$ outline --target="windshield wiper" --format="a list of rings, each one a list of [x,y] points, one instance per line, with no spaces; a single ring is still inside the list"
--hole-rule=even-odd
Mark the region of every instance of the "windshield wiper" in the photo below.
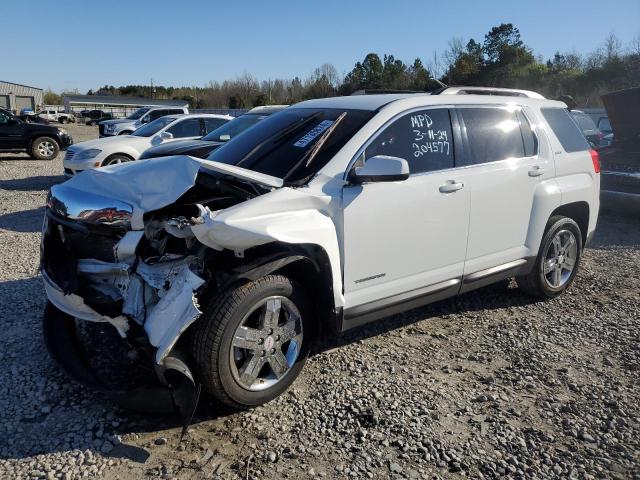
[[[347,112],[342,112],[326,131],[321,135],[312,148],[308,150],[296,164],[288,171],[284,177],[284,181],[304,163],[304,167],[308,168],[328,139],[347,114]]]
[[[293,134],[318,117],[322,113],[318,112],[305,119],[301,119],[291,125],[278,135],[274,137],[269,137],[259,143],[246,154],[236,165],[241,166],[247,160],[252,157],[253,154],[269,142],[274,142],[274,147]]]

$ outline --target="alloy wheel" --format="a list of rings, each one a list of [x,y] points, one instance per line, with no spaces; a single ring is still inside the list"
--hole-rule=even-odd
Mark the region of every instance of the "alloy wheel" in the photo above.
[[[259,301],[241,321],[234,334],[230,351],[230,363],[232,375],[239,385],[250,391],[259,391],[272,387],[283,379],[289,372],[300,354],[303,338],[303,324],[300,312],[296,306],[290,299],[280,296],[272,296]]]
[[[55,152],[55,148],[52,142],[48,141],[43,141],[38,144],[37,148],[40,155],[46,157],[50,157]]]
[[[557,232],[546,249],[542,266],[544,279],[551,288],[559,288],[566,284],[569,280],[576,265],[578,252],[577,243],[575,236],[570,230],[564,229]]]

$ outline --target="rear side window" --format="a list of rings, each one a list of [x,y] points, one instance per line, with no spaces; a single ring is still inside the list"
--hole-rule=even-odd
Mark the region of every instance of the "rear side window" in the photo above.
[[[175,125],[169,127],[167,131],[173,134],[174,138],[197,137],[201,136],[200,125],[200,118],[189,118],[175,124]]]
[[[393,122],[380,133],[366,149],[364,158],[370,158],[377,155],[385,155],[403,158],[407,161],[412,174],[450,168],[454,168],[454,147],[452,135],[450,115],[448,109],[428,109],[414,112],[404,115]]]
[[[525,141],[523,136],[517,110],[502,108],[459,108],[458,111],[462,119],[466,132],[468,147],[464,164],[481,164],[513,158],[521,158],[529,155],[525,151]],[[527,150],[534,151],[535,144],[527,121]]]
[[[584,114],[574,114],[573,116],[576,122],[580,128],[584,131],[595,130],[596,126],[591,118]]]
[[[227,119],[215,118],[206,118],[204,119],[205,127],[205,134],[207,134],[212,131],[215,130],[226,123],[227,123]]]
[[[567,110],[562,108],[542,108],[541,111],[545,119],[560,142],[564,150],[569,153],[579,151],[588,150],[590,147],[581,130],[573,120]]]

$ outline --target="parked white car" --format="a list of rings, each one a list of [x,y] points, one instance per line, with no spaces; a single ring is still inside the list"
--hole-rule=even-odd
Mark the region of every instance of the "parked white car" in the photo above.
[[[75,117],[73,114],[69,114],[64,112],[59,112],[55,110],[45,110],[38,113],[37,112],[37,116],[48,121],[53,122],[57,122],[62,124],[67,123],[75,123]]]
[[[314,342],[322,335],[337,334],[394,313],[459,294],[514,276],[522,292],[544,300],[562,294],[575,281],[583,250],[595,231],[599,207],[600,170],[598,153],[592,150],[563,103],[542,98],[532,92],[465,88],[454,93],[354,96],[304,101],[269,117],[212,152],[207,159],[175,155],[86,173],[51,188],[43,234],[41,271],[49,301],[44,318],[44,331],[52,356],[79,378],[91,378],[70,346],[77,320],[111,323],[131,347],[146,336],[137,352],[150,363],[155,362],[159,378],[178,392],[181,384],[200,385],[216,400],[241,409],[264,403],[283,393],[299,374]]]
[[[123,135],[86,141],[75,144],[67,150],[63,163],[65,176],[72,176],[82,171],[130,161],[138,159],[142,152],[153,146],[179,139],[198,139],[234,118],[228,115],[206,114],[192,114],[188,115],[172,115],[164,116],[142,126],[129,135]]]

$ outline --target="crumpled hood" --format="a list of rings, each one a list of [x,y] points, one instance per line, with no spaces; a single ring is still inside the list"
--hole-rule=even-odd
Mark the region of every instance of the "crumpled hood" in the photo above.
[[[195,184],[196,178],[201,168],[235,177],[243,180],[252,181],[271,188],[278,188],[284,186],[281,179],[235,166],[187,156],[170,156],[147,160],[140,160],[82,172],[66,182],[52,187],[50,194],[63,204],[66,198],[78,199],[78,192],[85,192],[89,194],[117,200],[131,206],[133,210],[131,225],[132,230],[140,230],[144,228],[143,215],[147,212],[161,208],[174,202]]]

